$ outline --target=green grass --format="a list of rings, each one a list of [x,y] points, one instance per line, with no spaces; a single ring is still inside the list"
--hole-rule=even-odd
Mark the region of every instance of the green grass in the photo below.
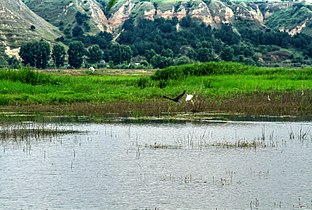
[[[312,68],[300,69],[261,68],[232,63],[204,63],[171,67],[158,71],[152,76],[148,74],[125,74],[122,72],[106,74],[107,70],[99,70],[96,75],[89,75],[83,71],[71,70],[76,75],[70,75],[60,72],[34,72],[27,69],[23,69],[18,71],[8,70],[0,70],[0,105],[39,105],[62,105],[78,103],[101,104],[109,104],[121,102],[124,104],[137,104],[146,103],[150,101],[157,106],[161,106],[166,103],[167,110],[171,107],[180,107],[173,102],[163,99],[161,95],[175,96],[185,90],[189,94],[193,94],[200,98],[201,101],[218,101],[221,105],[223,101],[254,95],[259,95],[273,94],[276,99],[283,98],[281,103],[287,100],[291,101],[297,95],[303,91],[307,93],[312,90]],[[310,98],[307,98],[304,110],[311,110]],[[288,99],[281,95],[286,93],[291,94]],[[311,94],[306,94],[302,97],[310,97]],[[32,77],[27,80],[21,76]],[[199,104],[202,106],[208,106],[207,104]],[[258,98],[253,96],[252,101]],[[131,105],[127,107],[131,110]],[[205,107],[200,107],[205,111]],[[272,106],[268,103],[268,107]],[[135,107],[142,109],[142,107]]]

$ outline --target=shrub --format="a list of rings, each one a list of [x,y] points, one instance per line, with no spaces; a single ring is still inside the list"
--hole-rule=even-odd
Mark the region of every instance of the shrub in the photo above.
[[[10,101],[7,97],[1,96],[0,97],[0,105],[2,106],[9,105],[9,101]]]
[[[138,83],[138,87],[140,87],[142,89],[148,86],[149,84],[149,78],[143,77],[145,78],[141,77],[142,78],[139,78],[137,85]]]

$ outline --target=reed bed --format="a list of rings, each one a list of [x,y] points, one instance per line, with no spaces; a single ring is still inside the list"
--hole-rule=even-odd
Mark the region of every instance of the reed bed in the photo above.
[[[154,142],[153,144],[145,144],[145,148],[153,149],[157,150],[184,149],[197,149],[199,150],[212,148],[221,149],[251,149],[255,150],[260,149],[271,148],[286,147],[288,139],[278,138],[274,135],[274,131],[267,133],[266,129],[263,127],[261,134],[251,139],[240,138],[235,135],[235,139],[227,140],[226,139],[220,140],[214,140],[213,135],[206,130],[202,134],[198,134],[195,132],[193,132],[186,134],[182,137],[174,138],[174,144],[167,144]],[[310,127],[306,128],[301,127],[299,130],[295,131],[291,128],[288,129],[289,135],[289,140],[297,140],[301,142],[312,142],[312,136],[310,133]]]
[[[40,139],[56,137],[60,135],[79,133],[82,131],[72,130],[68,130],[62,129],[55,125],[35,124],[31,122],[25,122],[23,123],[16,123],[12,124],[2,123],[0,125],[0,137],[2,141],[7,141],[11,140],[14,141],[27,141],[31,139],[40,140]]]

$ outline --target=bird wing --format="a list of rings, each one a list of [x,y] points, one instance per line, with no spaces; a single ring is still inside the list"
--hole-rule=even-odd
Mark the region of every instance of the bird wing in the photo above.
[[[174,99],[177,101],[179,101],[184,95],[186,91],[185,91],[179,95]]]
[[[168,97],[164,95],[163,94],[163,98],[170,99],[168,100],[176,101],[172,98]]]
[[[176,102],[180,102],[178,101],[184,96],[185,92],[184,90],[184,92],[177,96],[178,97],[172,98],[162,95],[164,96],[162,97]]]

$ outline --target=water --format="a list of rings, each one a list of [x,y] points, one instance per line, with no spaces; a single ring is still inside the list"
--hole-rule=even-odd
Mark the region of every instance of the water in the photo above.
[[[63,123],[57,125],[59,129],[81,130],[87,132],[43,137],[24,140],[0,140],[0,209],[194,209],[312,209],[312,143],[311,122],[228,122],[226,123],[217,123],[195,124],[191,123],[171,124],[167,123],[125,124]],[[240,142],[257,142],[257,146],[238,147],[235,143]],[[229,148],[222,146],[230,144]]]

